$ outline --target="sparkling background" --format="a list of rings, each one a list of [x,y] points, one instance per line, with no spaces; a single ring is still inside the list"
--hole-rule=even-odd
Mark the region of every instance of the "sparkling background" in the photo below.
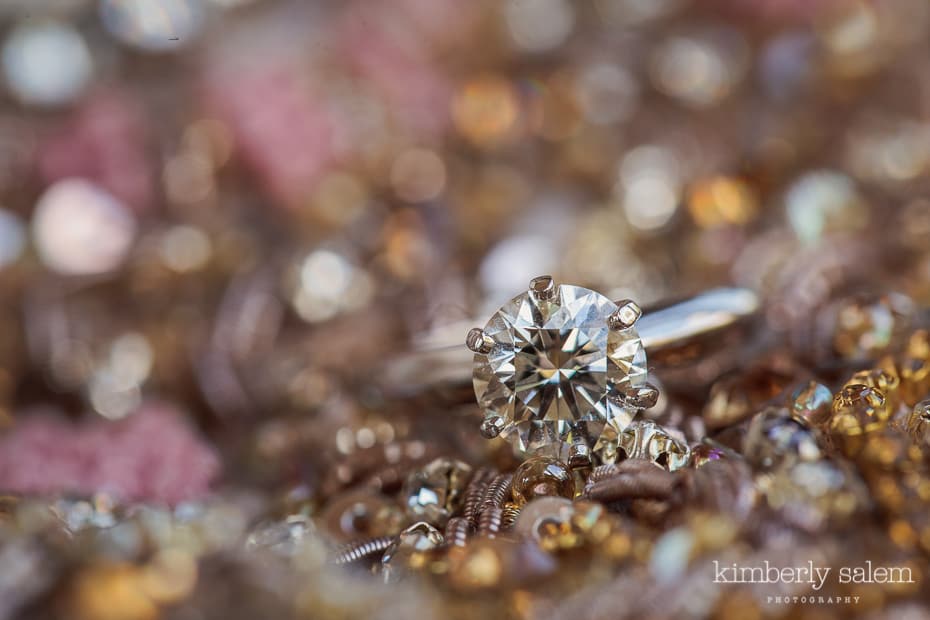
[[[924,324],[930,291],[930,6],[923,0],[383,0],[0,0],[0,618],[145,619],[164,617],[468,617],[434,590],[403,583],[389,590],[322,570],[316,530],[341,542],[397,532],[408,523],[393,496],[411,466],[448,453],[475,463],[504,458],[478,436],[474,407],[448,407],[440,400],[395,401],[383,368],[427,334],[477,324],[539,274],[647,305],[727,283],[753,288],[764,298],[764,328],[784,358],[663,395],[656,418],[693,444],[704,430],[735,428],[801,377],[823,380],[797,398],[795,414],[817,418],[852,371],[878,368],[883,355],[907,349],[900,399],[876,404],[870,393],[845,394],[884,422],[891,405],[912,407],[930,393],[924,382],[930,350],[910,332]],[[766,479],[780,523],[764,532],[821,527],[824,489],[844,488],[842,506],[856,505],[861,491],[832,460],[815,472]],[[721,617],[750,617],[754,598],[746,593],[674,599],[652,589],[649,598],[697,618],[711,609]],[[930,548],[930,528],[916,523],[930,492],[920,485],[910,520],[886,518],[878,528],[900,549]],[[680,530],[670,530],[645,566],[661,579],[684,579],[690,556]],[[514,592],[500,599],[510,617],[577,617],[571,584],[565,608]],[[261,568],[242,557],[246,546],[299,556],[299,569]],[[773,444],[809,445],[760,414],[753,434]],[[468,593],[478,578],[464,565],[451,569],[452,589]],[[884,591],[868,600],[875,611],[913,593]],[[604,588],[606,609],[630,593],[619,580]],[[892,498],[891,481],[868,479],[872,496]],[[809,553],[838,562],[831,541]],[[545,557],[514,564],[553,569]],[[822,481],[816,494],[797,480]]]

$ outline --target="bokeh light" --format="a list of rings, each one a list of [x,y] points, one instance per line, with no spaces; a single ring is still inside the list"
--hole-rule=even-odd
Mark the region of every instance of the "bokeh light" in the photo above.
[[[38,201],[32,223],[33,239],[40,258],[50,268],[64,275],[94,275],[117,269],[124,261],[135,237],[136,221],[130,211],[109,193],[88,181],[77,179],[67,179],[53,184]]]
[[[56,106],[70,103],[82,94],[92,78],[94,66],[90,50],[81,35],[69,25],[53,22],[32,22],[26,21],[15,28],[4,41],[2,52],[3,68],[7,86],[18,99],[25,103],[47,106]]]

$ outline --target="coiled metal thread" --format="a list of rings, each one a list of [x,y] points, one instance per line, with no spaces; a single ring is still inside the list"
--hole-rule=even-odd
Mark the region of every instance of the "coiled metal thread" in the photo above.
[[[482,512],[489,507],[502,507],[504,502],[511,493],[512,481],[513,477],[512,474],[499,474],[489,484],[482,500],[481,507]]]
[[[619,471],[619,467],[613,463],[598,466],[593,469],[587,479],[587,484],[592,485],[600,481],[617,475]]]
[[[342,547],[335,557],[333,561],[336,565],[341,565],[353,563],[376,554],[383,553],[394,541],[394,536],[383,536],[381,537],[350,543]]]
[[[470,528],[469,521],[463,517],[453,517],[447,523],[445,530],[444,539],[447,545],[457,547],[464,547],[468,539]]]
[[[475,474],[467,487],[463,504],[463,515],[472,527],[477,527],[478,514],[489,483],[493,478],[495,474],[494,470],[487,468],[480,468]]]
[[[506,530],[511,529],[514,525],[520,514],[520,507],[514,504],[505,504],[502,510],[502,518],[501,529]]]
[[[598,501],[607,502],[625,499],[667,499],[674,490],[676,481],[675,476],[657,467],[649,469],[618,475],[587,486],[584,494],[586,498]]]
[[[489,538],[495,538],[501,529],[503,509],[495,506],[487,506],[481,513],[479,519],[478,534]]]

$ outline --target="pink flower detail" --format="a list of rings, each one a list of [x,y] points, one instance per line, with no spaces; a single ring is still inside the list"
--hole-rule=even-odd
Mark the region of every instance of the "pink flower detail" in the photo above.
[[[147,501],[174,504],[204,496],[221,469],[220,459],[214,449],[197,436],[179,413],[169,406],[161,404],[146,404],[124,420],[113,422],[100,420],[76,425],[60,418],[47,415],[34,415],[25,418],[0,439],[0,490],[35,495],[70,493],[87,495],[104,491],[126,501]]]
[[[147,129],[144,112],[138,108],[135,102],[118,93],[108,92],[95,94],[85,102],[68,125],[40,147],[38,154],[38,167],[43,180],[49,184],[64,178],[81,177],[98,183],[126,204],[137,211],[145,211],[153,205],[153,182],[150,163],[146,154]]]

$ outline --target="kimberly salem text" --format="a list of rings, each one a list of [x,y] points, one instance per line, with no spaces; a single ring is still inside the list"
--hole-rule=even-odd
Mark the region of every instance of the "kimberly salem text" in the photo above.
[[[714,559],[714,583],[782,583],[789,584],[808,583],[816,590],[820,590],[834,571],[834,567],[816,566],[811,560],[805,565],[790,567],[781,567],[773,565],[768,561],[752,566],[741,566],[737,563],[723,564]],[[874,566],[870,560],[863,565],[853,566],[835,567],[835,579],[842,584],[857,583],[914,583],[912,568],[905,566],[890,567],[882,566]]]

